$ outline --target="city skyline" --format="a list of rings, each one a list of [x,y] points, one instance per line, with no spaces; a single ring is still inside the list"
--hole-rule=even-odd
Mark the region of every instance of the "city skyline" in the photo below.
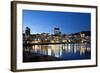
[[[91,25],[90,27],[91,21],[91,17],[90,13],[83,13],[67,12],[62,12],[46,11],[41,11],[27,10],[23,10],[23,31],[25,31],[25,28],[28,27],[31,29],[31,34],[35,34],[40,33],[38,34],[43,33],[51,33],[49,34],[53,33],[53,30],[56,26],[56,28],[60,28],[60,30],[63,34],[66,33],[64,34],[74,33],[82,31],[88,31],[92,30],[90,29]]]

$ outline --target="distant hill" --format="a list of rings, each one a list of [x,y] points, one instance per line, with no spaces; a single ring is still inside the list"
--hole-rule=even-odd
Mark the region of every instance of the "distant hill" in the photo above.
[[[73,33],[73,35],[77,35],[81,33],[83,33],[87,36],[91,36],[91,31],[80,31],[82,32]]]

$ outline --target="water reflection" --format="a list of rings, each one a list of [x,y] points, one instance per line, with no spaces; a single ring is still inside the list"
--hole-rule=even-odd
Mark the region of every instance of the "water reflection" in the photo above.
[[[80,58],[81,59],[83,55],[83,58],[88,58],[86,57],[90,58],[90,54],[91,48],[89,43],[72,43],[70,44],[56,44],[42,45],[38,45],[26,46],[28,47],[24,46],[24,51],[29,51],[34,53],[34,52],[38,54],[45,55],[47,55],[59,58],[66,59],[75,59]],[[88,54],[86,53],[89,52]]]

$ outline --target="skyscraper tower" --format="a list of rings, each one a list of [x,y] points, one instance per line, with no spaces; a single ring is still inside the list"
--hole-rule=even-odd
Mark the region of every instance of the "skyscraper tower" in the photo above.
[[[28,36],[30,35],[30,31],[31,31],[29,27],[26,27],[25,31],[25,35]]]
[[[54,34],[57,35],[61,35],[60,28],[54,28]]]

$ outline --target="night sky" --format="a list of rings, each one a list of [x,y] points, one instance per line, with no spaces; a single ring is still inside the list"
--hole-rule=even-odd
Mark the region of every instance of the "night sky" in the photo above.
[[[23,21],[23,31],[25,31],[25,28],[28,27],[31,29],[31,33],[34,34],[40,33],[38,34],[45,32],[43,33],[48,33],[53,34],[53,30],[56,26],[56,28],[60,28],[60,30],[62,33],[63,34],[75,33],[77,32],[84,31],[88,31],[92,29],[90,27],[91,23],[91,14],[89,13],[84,13],[68,12],[63,12],[47,11],[43,11],[27,10],[23,10],[23,16],[22,21],[23,19],[22,23]]]

